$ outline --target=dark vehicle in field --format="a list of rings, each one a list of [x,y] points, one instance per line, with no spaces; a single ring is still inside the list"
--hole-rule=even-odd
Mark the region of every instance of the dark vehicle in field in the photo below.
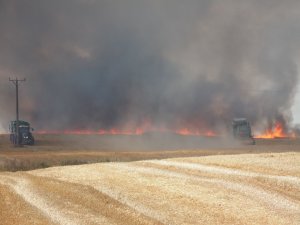
[[[255,141],[252,134],[250,124],[248,120],[244,118],[236,118],[232,120],[233,135],[234,137],[239,140],[243,141],[244,143],[255,144]]]
[[[11,121],[9,126],[10,134],[10,139],[11,143],[15,144],[28,145],[33,145],[34,143],[34,138],[31,132],[33,129],[31,128],[29,123],[25,121],[19,120],[19,135],[17,135],[17,121]],[[19,140],[19,141],[17,140],[18,138]]]

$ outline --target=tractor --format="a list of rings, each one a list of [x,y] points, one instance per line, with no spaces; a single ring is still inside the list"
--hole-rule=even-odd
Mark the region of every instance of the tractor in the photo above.
[[[252,144],[254,145],[255,144],[255,140],[253,137],[251,130],[250,122],[247,119],[243,118],[234,118],[232,122],[233,135],[234,137],[235,138],[242,141],[243,143]]]
[[[17,121],[11,121],[9,126],[10,134],[10,139],[11,143],[15,144],[26,145],[34,145],[34,138],[31,132],[32,130],[33,132],[33,128],[31,128],[29,123],[25,121],[20,120],[19,119],[18,124],[19,129],[17,129]],[[18,131],[18,135],[17,133]]]

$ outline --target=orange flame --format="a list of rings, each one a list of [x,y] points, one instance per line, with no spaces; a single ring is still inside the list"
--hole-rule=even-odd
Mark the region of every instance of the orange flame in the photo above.
[[[38,134],[61,134],[80,135],[141,135],[145,132],[143,130],[136,128],[138,129],[132,130],[124,130],[114,129],[115,128],[107,130],[102,129],[98,130],[77,129],[73,130],[61,130],[63,131],[55,130],[42,130],[35,132]]]
[[[211,130],[203,131],[197,130],[193,130],[186,128],[182,128],[184,129],[176,130],[175,133],[177,134],[186,136],[190,135],[191,136],[198,136],[213,137],[218,135],[213,131]]]
[[[81,135],[142,135],[148,132],[170,133],[174,133],[185,136],[198,136],[213,137],[218,135],[213,131],[211,130],[204,131],[196,130],[185,128],[173,131],[172,130],[164,129],[146,128],[148,129],[138,128],[134,129],[130,130],[131,129],[125,130],[112,128],[107,130],[103,129],[97,130],[79,129],[71,130],[61,130],[63,131],[55,130],[41,130],[34,132],[37,134],[60,134]]]
[[[283,126],[280,122],[276,122],[274,128],[264,131],[266,132],[260,135],[257,135],[256,138],[268,139],[281,138],[294,138],[295,136],[295,134],[293,133],[285,133],[283,127]]]

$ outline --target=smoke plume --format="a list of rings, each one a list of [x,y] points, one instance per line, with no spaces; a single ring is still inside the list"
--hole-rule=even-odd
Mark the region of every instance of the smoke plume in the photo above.
[[[287,127],[292,118],[291,109],[298,81],[297,61],[299,63],[300,29],[300,2],[296,0],[226,0],[113,0],[51,0],[1,0],[0,5],[0,77],[1,81],[0,114],[0,122],[4,128],[9,120],[15,119],[15,95],[14,88],[7,78],[20,77],[28,80],[20,85],[20,117],[31,122],[36,129],[133,129],[139,127],[155,127],[159,129],[177,130],[183,128],[199,130],[211,129],[215,130],[229,123],[233,117],[247,117],[255,127],[266,127],[278,120],[282,121]]]

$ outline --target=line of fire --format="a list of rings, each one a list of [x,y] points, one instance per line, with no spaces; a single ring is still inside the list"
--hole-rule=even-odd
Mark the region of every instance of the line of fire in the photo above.
[[[94,129],[78,129],[56,130],[38,130],[34,132],[37,134],[55,134],[78,135],[143,135],[150,132],[153,133],[173,133],[178,135],[189,136],[216,137],[225,135],[211,129],[196,128],[198,129],[183,128],[179,129],[170,129],[163,127],[156,127],[152,126],[151,122],[148,121],[140,126],[133,129],[132,128],[122,129],[116,128],[92,130]],[[229,133],[236,139],[244,140],[248,143],[255,144],[255,139],[263,139],[286,138],[296,138],[296,132],[286,132],[283,127],[283,124],[277,121],[268,129],[266,129],[262,134],[253,135],[250,121],[245,118],[234,118],[231,122],[230,131]],[[16,86],[16,119],[10,122],[9,127],[11,144],[12,143],[17,146],[28,145],[33,145],[35,141],[32,132],[34,130],[31,126],[29,122],[19,119],[19,100],[18,91],[19,83],[24,81],[26,79],[20,80],[16,79],[8,79]]]
[[[149,132],[168,133],[174,133],[179,135],[188,136],[195,136],[212,137],[221,136],[222,134],[212,130],[208,129],[207,130],[197,129],[184,128],[175,130],[172,130],[164,128],[156,128],[148,126],[142,126],[134,129],[120,129],[116,128],[108,129],[101,129],[97,130],[89,129],[74,129],[68,130],[70,129],[62,130],[39,130],[35,133],[42,134],[62,134],[95,135],[142,135]],[[266,130],[260,134],[256,134],[252,135],[252,131],[249,135],[255,138],[263,139],[286,138],[296,138],[296,132],[292,131],[287,133],[284,132],[283,126],[280,122],[276,122],[272,128]],[[234,136],[235,134],[236,120],[244,120],[250,124],[246,118],[237,118],[232,120],[232,131]],[[243,134],[242,130],[240,134]],[[245,125],[240,125],[242,127]],[[249,128],[244,128],[247,130]],[[246,127],[249,125],[244,126]]]

